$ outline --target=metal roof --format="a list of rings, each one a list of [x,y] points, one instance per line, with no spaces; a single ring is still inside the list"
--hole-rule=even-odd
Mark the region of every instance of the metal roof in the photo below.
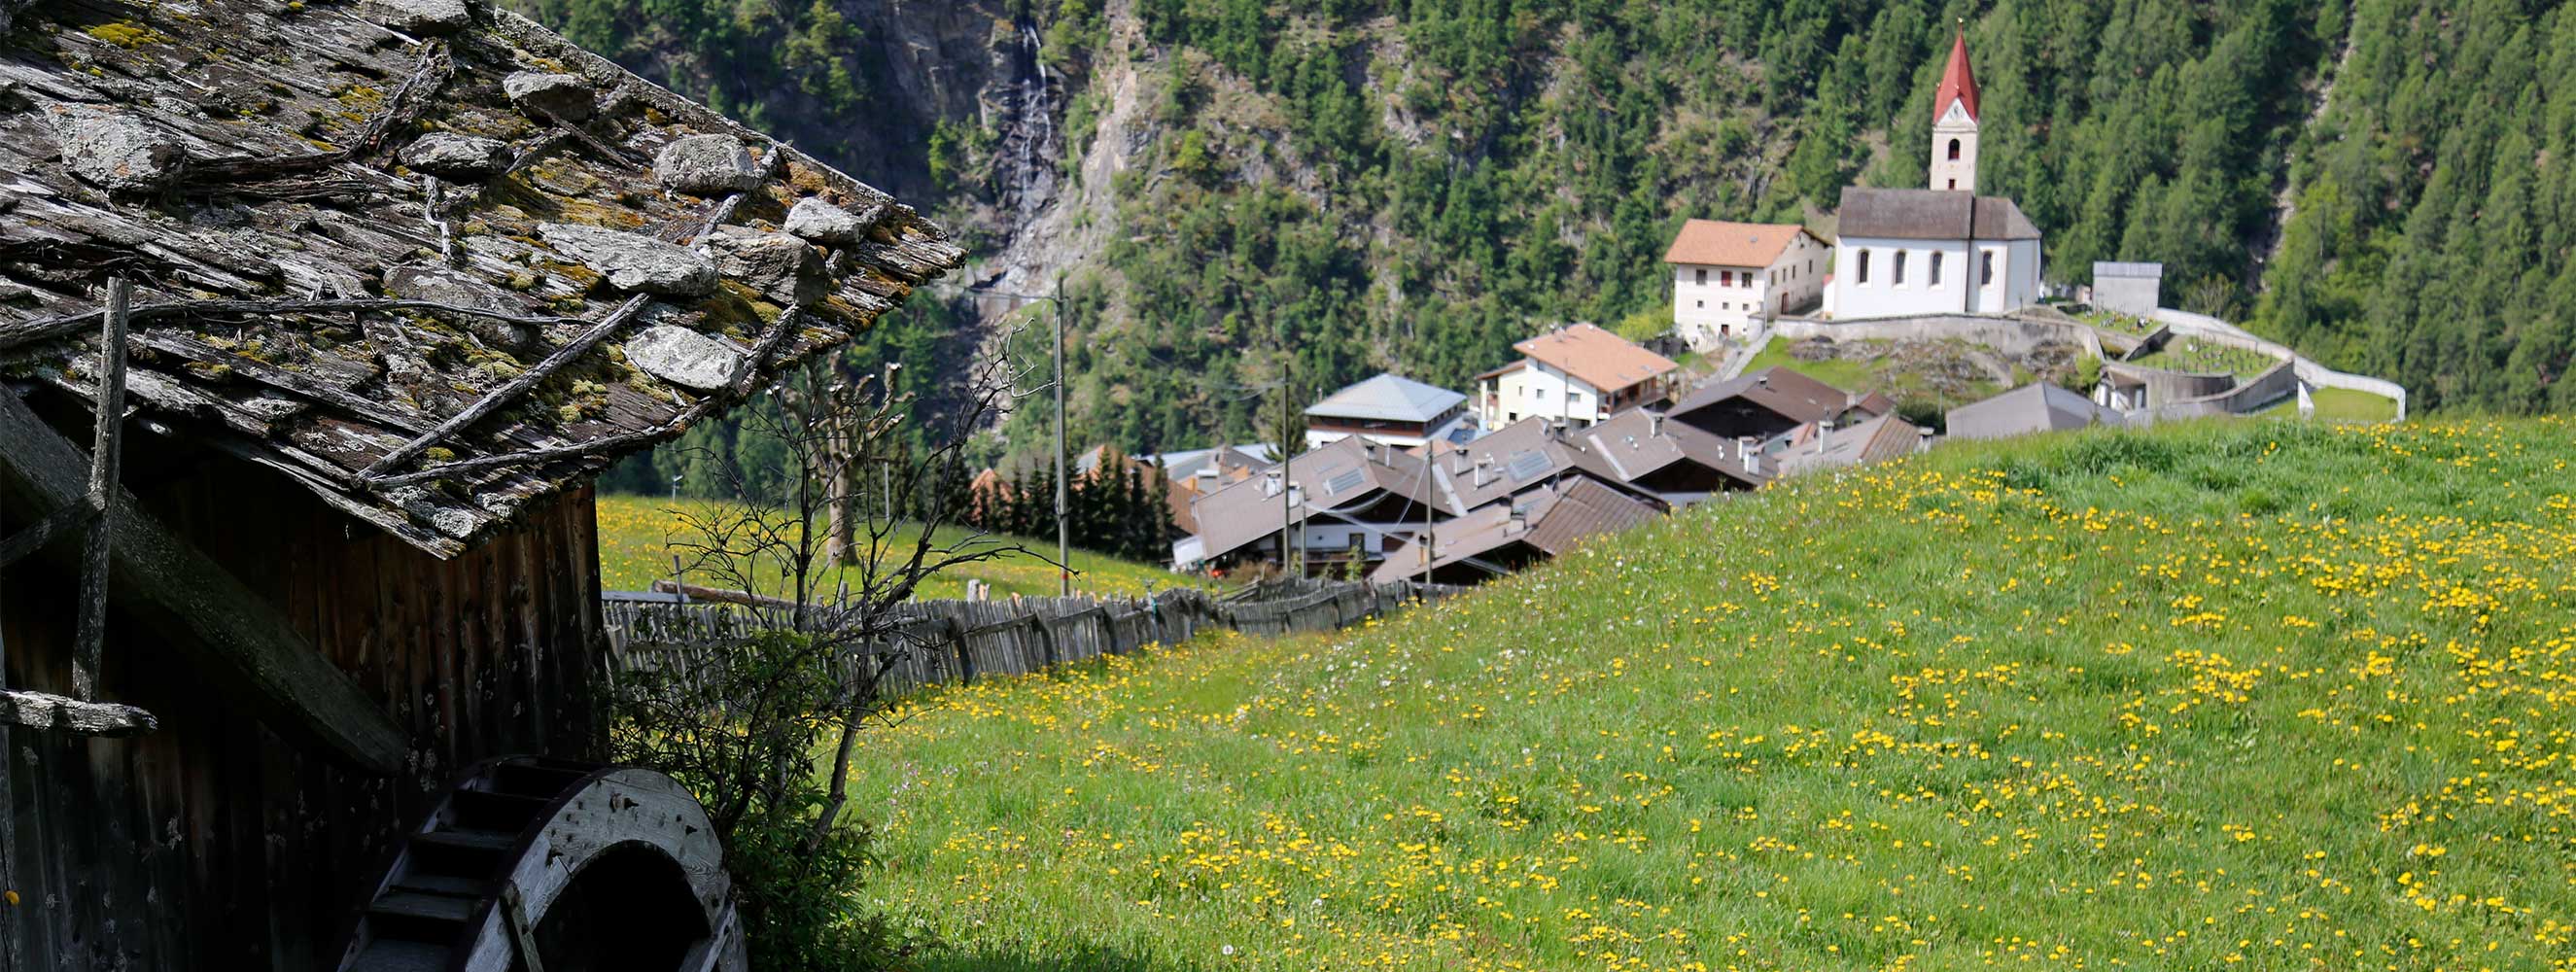
[[[1466,401],[1464,394],[1386,373],[1380,374],[1346,387],[1307,408],[1304,413],[1310,416],[1383,421],[1430,422]]]
[[[2036,382],[1948,412],[1946,419],[1949,436],[1965,439],[1994,439],[2032,433],[2083,428],[2095,424],[2124,424],[2120,414],[2095,403],[2081,394],[2047,382]]]
[[[2093,265],[2093,275],[2095,279],[2110,278],[2141,278],[2158,279],[2163,275],[2163,264],[2155,262],[2126,262],[2096,261]]]

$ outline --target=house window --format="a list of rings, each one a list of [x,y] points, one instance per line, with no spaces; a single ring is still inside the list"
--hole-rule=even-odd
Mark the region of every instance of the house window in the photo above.
[[[1930,254],[1929,284],[1934,287],[1940,286],[1942,281],[1943,252],[1936,250]]]
[[[1532,397],[1540,401],[1544,401],[1547,396],[1547,390],[1543,388],[1536,388],[1532,390]]]
[[[1994,253],[1991,249],[1981,252],[1980,286],[1992,285],[1994,277]]]
[[[1893,285],[1901,287],[1905,284],[1906,260],[1906,251],[1900,250],[1895,252],[1893,260],[1893,268],[1892,281]]]
[[[1699,286],[1704,286],[1708,283],[1706,268],[1699,268],[1694,271],[1695,275],[1695,284]]]
[[[1869,283],[1870,273],[1870,253],[1867,249],[1858,250],[1858,260],[1856,278],[1856,284],[1865,285]]]
[[[1950,190],[1957,190],[1957,181],[1955,178],[1947,179],[1947,184],[1946,188]]]
[[[1725,286],[1730,287],[1734,286],[1734,275],[1733,271],[1721,271],[1721,286]]]
[[[1961,159],[1962,143],[1960,139],[1954,138],[1949,141],[1947,151],[1947,160],[1952,161],[1957,161]]]
[[[1695,309],[1704,309],[1705,305],[1705,300],[1695,300]]]

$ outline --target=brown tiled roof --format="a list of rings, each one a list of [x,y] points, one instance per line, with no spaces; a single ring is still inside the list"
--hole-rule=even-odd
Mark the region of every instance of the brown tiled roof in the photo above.
[[[1593,455],[1599,456],[1619,481],[1632,483],[1681,461],[1695,463],[1756,487],[1766,478],[1745,469],[1736,445],[1692,426],[1658,416],[1649,410],[1638,409],[1613,417],[1577,433]]]
[[[1558,369],[1607,394],[1677,371],[1678,364],[1591,323],[1576,323],[1515,344],[1514,349],[1529,358]]]
[[[1623,532],[1650,522],[1660,515],[1657,509],[1589,478],[1568,479],[1556,492],[1555,502],[1530,524],[1528,543],[1553,556],[1568,552],[1580,541],[1601,534]]]
[[[1678,264],[1757,267],[1769,267],[1799,235],[1807,232],[1802,226],[1791,224],[1759,224],[1691,219],[1684,224],[1668,250],[1664,262]]]
[[[1798,423],[1818,422],[1835,417],[1855,404],[1851,394],[1791,368],[1775,366],[1727,380],[1700,386],[1685,395],[1669,409],[1668,414],[1678,417],[1733,399],[1741,398]]]
[[[1944,240],[2037,240],[2042,234],[2010,199],[1927,189],[1885,189],[1850,187],[1843,189],[1839,209],[1839,234],[1844,238],[1870,238]]]

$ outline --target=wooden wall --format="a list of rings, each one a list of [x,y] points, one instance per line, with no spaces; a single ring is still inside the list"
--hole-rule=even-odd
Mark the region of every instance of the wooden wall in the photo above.
[[[0,906],[0,936],[16,938],[25,969],[310,969],[331,967],[364,893],[388,862],[396,832],[417,824],[452,778],[471,762],[506,753],[595,756],[600,736],[587,700],[602,653],[593,498],[585,488],[528,509],[511,528],[445,563],[336,512],[271,472],[223,458],[127,478],[148,508],[289,615],[310,642],[381,701],[412,738],[409,764],[395,778],[369,777],[295,749],[200,686],[185,658],[111,615],[101,698],[143,706],[161,718],[159,732],[133,740],[90,740],[24,730],[10,732],[17,867],[4,883],[21,894],[19,907]],[[0,583],[0,637],[6,637],[8,685],[69,694],[70,579],[41,557],[16,564]],[[25,525],[28,511],[0,510],[0,534]]]

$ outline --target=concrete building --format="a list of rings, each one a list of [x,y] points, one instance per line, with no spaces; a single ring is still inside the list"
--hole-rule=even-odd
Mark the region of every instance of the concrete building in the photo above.
[[[2142,317],[2153,315],[2161,303],[2160,291],[2163,268],[2160,263],[2096,261],[2093,265],[2092,305],[2099,309]]]
[[[1483,429],[1498,429],[1529,417],[1555,418],[1579,429],[1633,408],[1663,400],[1679,365],[1595,325],[1580,322],[1514,345],[1523,359],[1478,376],[1478,410]]]
[[[1474,433],[1466,395],[1394,375],[1383,373],[1345,388],[1307,408],[1306,444],[1309,449],[1318,448],[1351,436],[1363,436],[1380,443],[1406,448],[1419,447],[1434,439],[1449,439]]]
[[[1955,44],[1935,101],[1933,156],[1928,189],[1846,188],[1841,196],[1834,268],[1827,305],[1832,317],[1847,319],[1953,313],[1996,314],[2034,305],[2042,295],[2042,234],[2010,199],[1975,195],[1979,115],[1978,94],[1962,36]]]
[[[1674,331],[1696,348],[1710,345],[1759,319],[1813,307],[1821,298],[1832,246],[1799,225],[1755,224],[1692,219],[1685,223],[1669,248],[1665,262],[1674,269]]]

